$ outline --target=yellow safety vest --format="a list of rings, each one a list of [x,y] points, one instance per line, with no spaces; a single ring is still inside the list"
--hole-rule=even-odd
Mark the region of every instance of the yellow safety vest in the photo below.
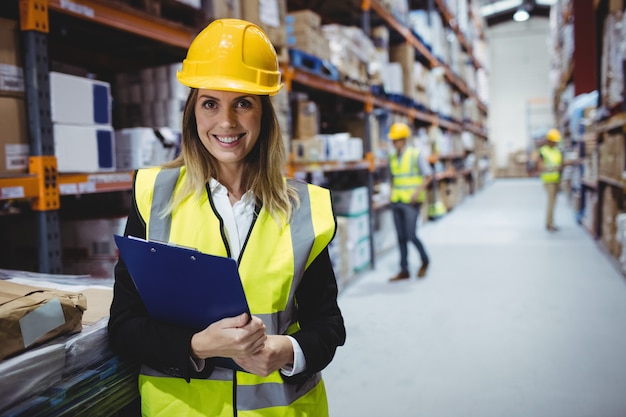
[[[263,207],[259,211],[239,260],[239,272],[252,314],[261,318],[266,326],[268,334],[290,334],[299,329],[295,309],[295,292],[307,267],[332,240],[336,226],[328,190],[305,183],[291,182],[297,190],[300,198],[300,207],[295,208],[291,222],[281,226]],[[185,416],[189,417],[222,416],[254,417],[267,416],[328,416],[327,398],[321,374],[314,375],[301,387],[285,383],[278,370],[266,378],[248,373],[217,367],[207,379],[193,379],[189,382],[163,374],[144,365],[139,376],[139,387],[142,400],[142,415],[147,416]],[[189,197],[166,218],[158,215],[168,202],[172,193],[178,191],[187,170],[183,167],[179,169],[147,168],[138,171],[135,182],[135,198],[139,213],[147,226],[147,238],[195,248],[209,254],[227,256],[227,247],[220,219],[213,207],[209,192],[200,199]]]
[[[420,175],[418,162],[419,150],[412,147],[407,147],[402,153],[399,159],[396,153],[390,155],[390,168],[392,176],[392,186],[390,198],[391,202],[400,202],[408,204],[411,202],[411,197],[415,191],[423,182],[423,177]],[[425,198],[425,193],[423,190],[418,197],[418,202],[423,202]]]
[[[544,183],[558,183],[560,180],[560,174],[559,170],[555,170],[562,164],[562,153],[557,147],[553,147],[544,145],[539,150],[543,160],[544,171],[541,174],[541,178]]]

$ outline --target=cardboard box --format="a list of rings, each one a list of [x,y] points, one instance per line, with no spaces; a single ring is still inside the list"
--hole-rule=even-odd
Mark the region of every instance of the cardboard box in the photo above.
[[[82,316],[87,307],[85,295],[79,293],[75,293],[24,285],[6,281],[0,279],[0,341],[0,359],[1,359],[40,344],[62,334],[78,332],[82,329]]]
[[[389,51],[390,61],[399,63],[402,67],[402,71],[403,75],[402,79],[403,87],[403,94],[409,97],[413,97],[415,89],[415,85],[413,76],[415,63],[415,49],[412,44],[404,43],[391,47]]]
[[[223,18],[231,18],[242,19],[241,0],[202,0],[202,7],[210,21]]]
[[[0,113],[2,121],[2,132],[0,135],[0,174],[23,173],[28,172],[28,159],[30,150],[27,133],[26,110],[24,99],[20,97],[6,97],[0,96]]]
[[[358,187],[353,189],[340,191],[336,190],[331,190],[332,203],[335,214],[338,215],[350,216],[359,215],[368,212],[369,208],[369,199],[367,187]]]
[[[24,89],[24,80],[22,62],[20,53],[21,49],[19,41],[19,32],[17,21],[3,18],[0,18],[0,95],[23,95]]]
[[[351,216],[337,216],[337,219],[342,218],[346,225],[342,230],[347,234],[340,239],[351,247],[355,246],[356,244],[364,239],[368,239],[370,235],[370,217],[368,212]]]
[[[307,100],[299,100],[296,107],[295,122],[295,128],[294,137],[298,139],[310,138],[316,136],[319,131],[319,124],[318,120],[319,116],[319,110],[316,102]]]
[[[249,21],[256,24],[261,27],[275,47],[282,47],[287,45],[287,32],[285,23],[287,12],[287,7],[286,0],[247,0],[242,2],[242,19]]]
[[[112,102],[109,83],[57,72],[50,72],[50,87],[51,115],[53,123],[80,125],[110,125],[112,121]]]
[[[295,11],[289,13],[286,17],[286,22],[289,27],[293,27],[294,30],[300,30],[305,27],[311,28],[315,30],[320,30],[321,26],[321,16],[313,10],[307,9]]]

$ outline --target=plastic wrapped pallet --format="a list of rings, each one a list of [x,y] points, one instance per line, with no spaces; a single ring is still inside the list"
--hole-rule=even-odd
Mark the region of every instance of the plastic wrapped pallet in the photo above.
[[[86,299],[83,294],[24,285],[0,280],[0,338],[3,342],[0,346],[0,359],[4,358],[52,339],[62,334],[78,332],[82,329],[82,318],[83,312],[86,308]]]
[[[47,389],[62,379],[65,362],[65,348],[63,344],[54,344],[29,351],[0,362],[0,397],[0,414],[4,415],[4,410]]]

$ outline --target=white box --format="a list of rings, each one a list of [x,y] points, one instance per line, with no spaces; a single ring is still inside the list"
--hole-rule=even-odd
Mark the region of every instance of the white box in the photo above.
[[[111,126],[83,126],[54,124],[53,131],[58,172],[87,172],[110,171],[115,170],[115,154],[114,133]]]
[[[365,213],[369,211],[369,205],[370,207],[368,191],[367,187],[359,187],[352,189],[343,191],[331,190],[332,203],[336,215],[357,215]]]
[[[172,160],[176,155],[178,144],[178,135],[173,131],[166,129],[159,129],[160,135],[164,139],[160,140],[154,129],[143,127],[122,129],[115,132],[116,165],[118,170],[132,170],[144,167],[158,165]]]
[[[344,239],[341,239],[349,246],[354,246],[363,239],[367,239],[370,235],[370,217],[368,212],[366,212],[361,214],[353,216],[337,216],[337,222],[341,221],[346,222],[345,231],[346,235]]]
[[[352,271],[357,272],[361,272],[369,266],[371,262],[371,252],[370,243],[369,239],[365,238],[357,243],[350,251],[350,259],[351,267]]]
[[[56,72],[50,72],[50,86],[51,116],[54,123],[78,125],[110,125],[112,121],[112,106],[110,90],[110,83]]]

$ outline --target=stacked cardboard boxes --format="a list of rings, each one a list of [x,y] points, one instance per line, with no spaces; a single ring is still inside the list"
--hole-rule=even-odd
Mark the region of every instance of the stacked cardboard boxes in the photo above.
[[[289,13],[286,18],[287,38],[287,44],[289,48],[297,49],[317,57],[323,60],[330,60],[330,52],[329,43],[322,33],[321,26],[322,20],[319,14],[311,10],[306,9]]]
[[[0,114],[2,114],[2,131],[0,135],[0,175],[28,172],[29,145],[27,131],[26,110],[24,98],[24,82],[22,62],[20,51],[18,21],[0,18]]]
[[[120,73],[116,74],[114,88],[114,95],[116,102],[114,115],[116,128],[144,127],[159,128],[166,127],[176,131],[181,131],[183,109],[189,92],[189,88],[179,83],[176,77],[176,73],[180,68],[180,64],[170,64],[154,67],[147,67],[138,71]]]
[[[611,255],[618,259],[620,258],[622,250],[622,243],[620,239],[618,239],[618,230],[617,217],[620,213],[619,206],[619,199],[621,195],[618,190],[609,186],[605,186],[601,196],[602,200],[601,209],[601,218],[602,220],[600,226],[601,240]]]
[[[280,56],[283,57],[282,49],[286,49],[287,43],[287,26],[285,25],[287,13],[287,0],[241,0],[241,18],[256,24],[263,29],[274,46],[278,51]]]
[[[598,155],[599,159],[598,164],[598,174],[617,181],[622,181],[622,175],[626,167],[625,154],[626,151],[624,142],[625,138],[623,132],[608,132],[603,134],[603,139],[598,148]]]
[[[358,187],[350,190],[332,191],[333,208],[337,216],[337,232],[331,248],[332,259],[340,286],[347,284],[355,274],[367,268],[371,262],[370,237],[370,217],[369,213],[370,201],[367,187]]]

